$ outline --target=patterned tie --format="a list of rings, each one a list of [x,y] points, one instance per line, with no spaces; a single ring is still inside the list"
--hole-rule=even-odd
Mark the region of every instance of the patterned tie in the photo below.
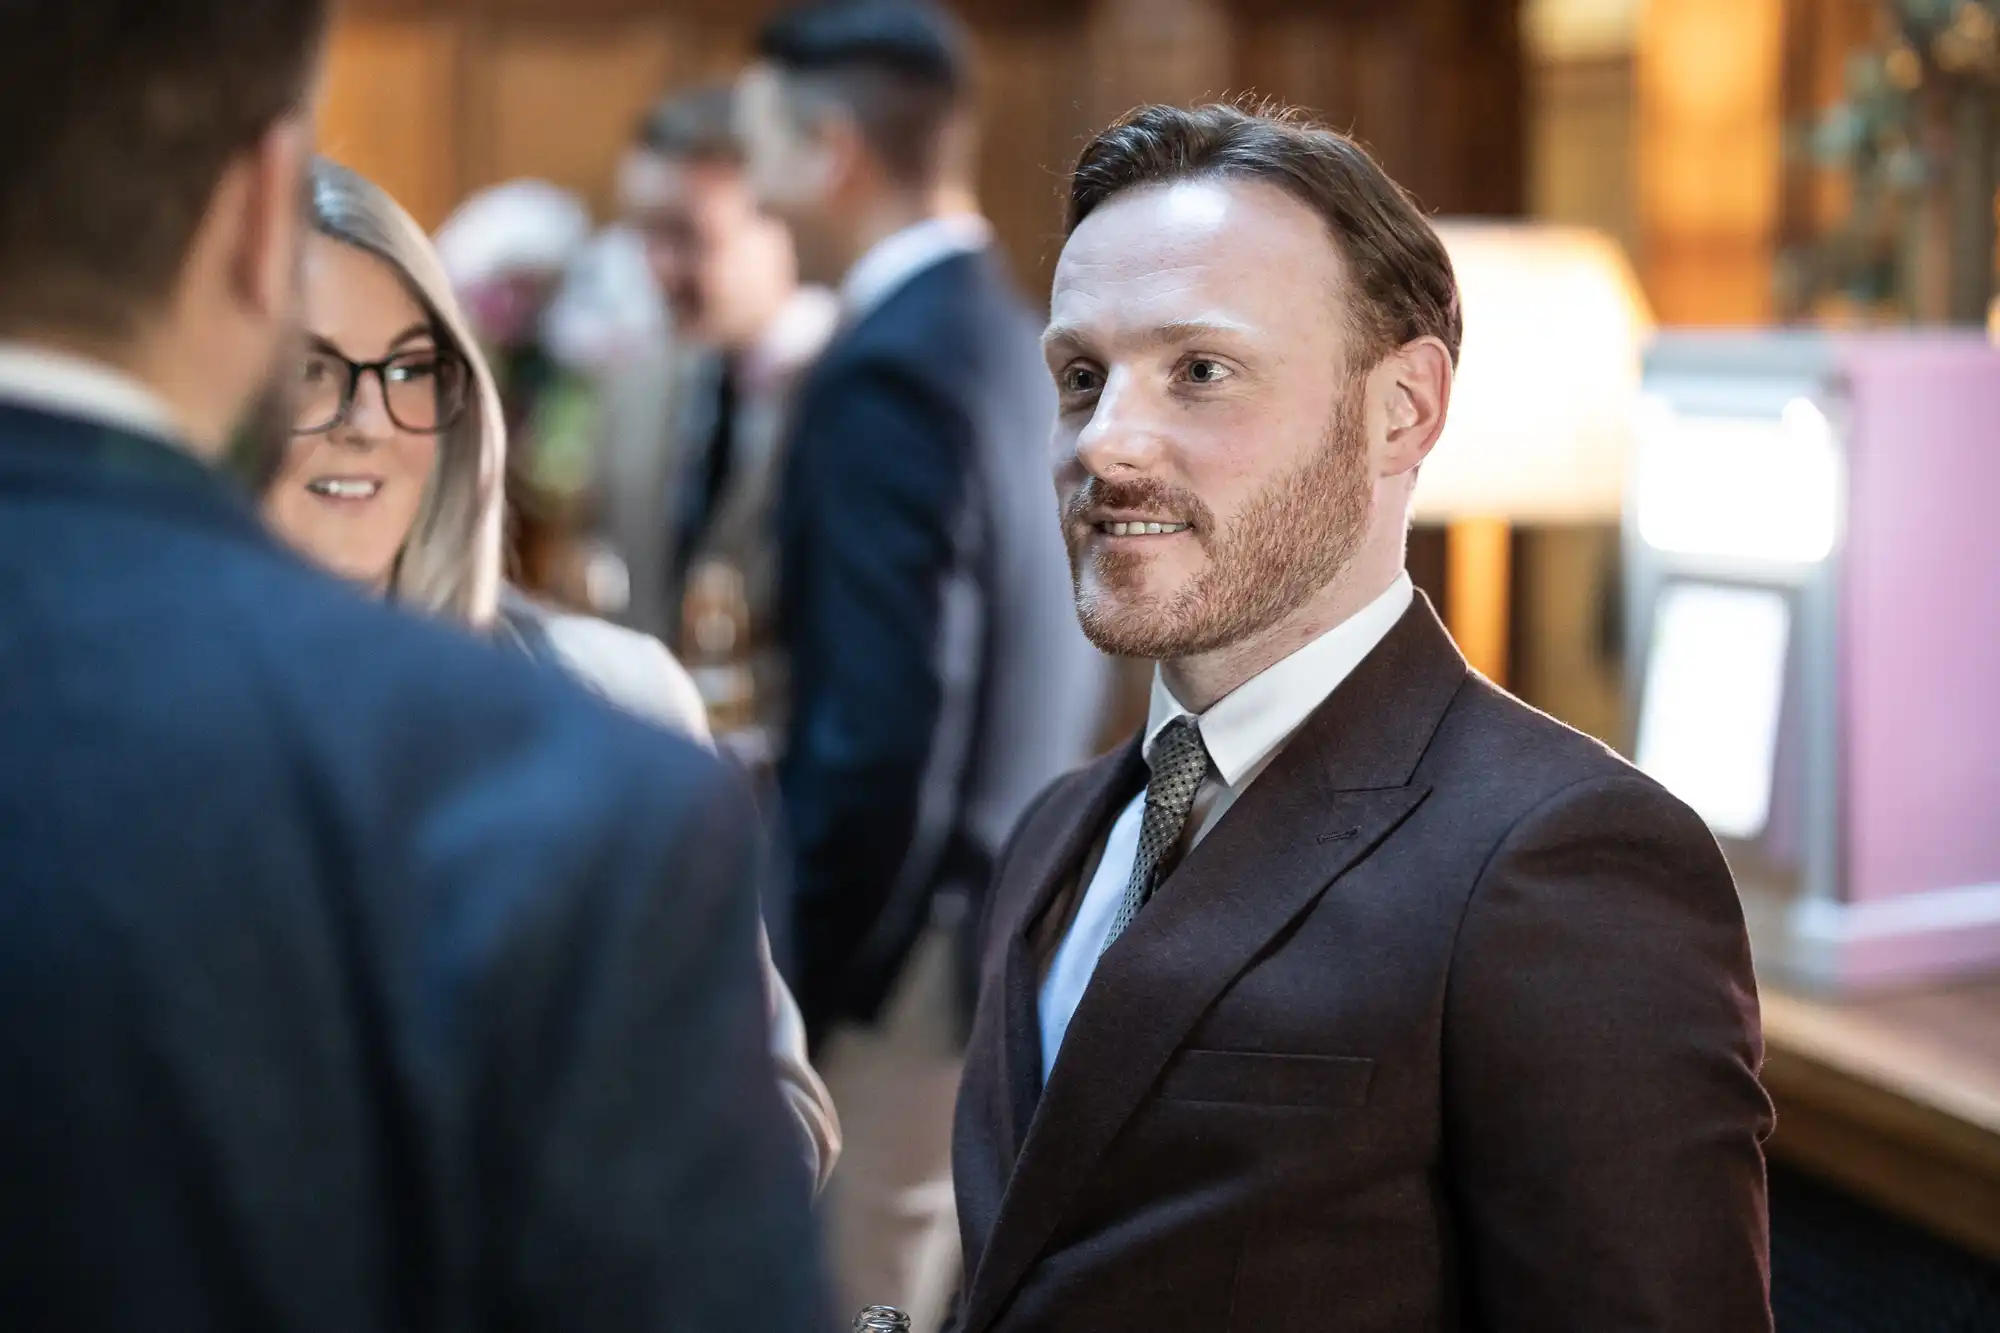
[[[1103,948],[1108,949],[1126,929],[1157,888],[1164,864],[1178,845],[1196,795],[1209,767],[1209,759],[1196,720],[1183,714],[1163,729],[1153,744],[1148,760],[1151,770],[1139,843],[1131,875]]]
[[[678,494],[674,497],[676,528],[669,587],[682,590],[720,509],[734,469],[737,424],[740,406],[739,373],[731,357],[720,361],[715,387],[715,403],[707,437],[682,465]],[[678,631],[678,610],[674,625]]]

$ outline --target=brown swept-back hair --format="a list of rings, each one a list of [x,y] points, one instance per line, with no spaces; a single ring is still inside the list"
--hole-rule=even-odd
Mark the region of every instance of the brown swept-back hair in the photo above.
[[[279,120],[301,109],[310,89],[327,19],[329,0],[11,0],[0,6],[0,302],[0,334],[62,333],[94,339],[123,339],[168,300],[227,164]]]
[[[1066,231],[1073,232],[1092,212],[1117,195],[1138,188],[1200,178],[1260,180],[1282,189],[1322,217],[1343,257],[1353,305],[1354,368],[1366,369],[1395,349],[1424,336],[1438,337],[1456,364],[1463,332],[1457,281],[1445,248],[1418,205],[1352,137],[1314,123],[1297,110],[1212,104],[1189,109],[1160,105],[1137,108],[1094,137],[1082,152],[1071,179]]]

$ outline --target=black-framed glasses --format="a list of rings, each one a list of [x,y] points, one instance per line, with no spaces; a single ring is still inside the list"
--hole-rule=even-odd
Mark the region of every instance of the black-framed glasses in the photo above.
[[[402,352],[375,362],[355,362],[325,347],[315,347],[305,354],[294,390],[293,434],[314,434],[330,431],[347,419],[362,377],[371,374],[377,378],[387,415],[396,426],[411,433],[432,434],[447,430],[459,420],[467,405],[471,375],[464,359],[447,350],[429,347]]]

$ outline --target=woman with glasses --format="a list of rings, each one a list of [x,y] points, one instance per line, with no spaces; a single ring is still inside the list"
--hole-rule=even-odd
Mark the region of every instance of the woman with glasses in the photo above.
[[[309,235],[303,256],[303,346],[296,367],[279,385],[291,416],[290,440],[263,495],[266,517],[280,534],[310,559],[386,598],[466,626],[563,668],[615,704],[657,723],[708,739],[702,706],[693,682],[658,640],[595,619],[549,611],[509,591],[501,579],[505,436],[499,396],[427,237],[381,189],[345,168],[322,161],[313,170]],[[766,952],[772,1042],[781,1084],[803,1131],[809,1164],[822,1185],[838,1151],[838,1131],[829,1097],[807,1061],[802,1023]]]

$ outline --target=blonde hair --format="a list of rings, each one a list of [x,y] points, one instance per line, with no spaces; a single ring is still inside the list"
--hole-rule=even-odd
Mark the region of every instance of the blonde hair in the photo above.
[[[352,170],[319,158],[311,171],[309,218],[315,232],[375,256],[397,273],[429,316],[441,346],[461,357],[470,369],[471,391],[464,414],[439,440],[436,469],[389,581],[390,597],[397,602],[482,629],[495,621],[502,581],[506,428],[496,381],[458,303],[434,246],[416,221],[381,188]]]

